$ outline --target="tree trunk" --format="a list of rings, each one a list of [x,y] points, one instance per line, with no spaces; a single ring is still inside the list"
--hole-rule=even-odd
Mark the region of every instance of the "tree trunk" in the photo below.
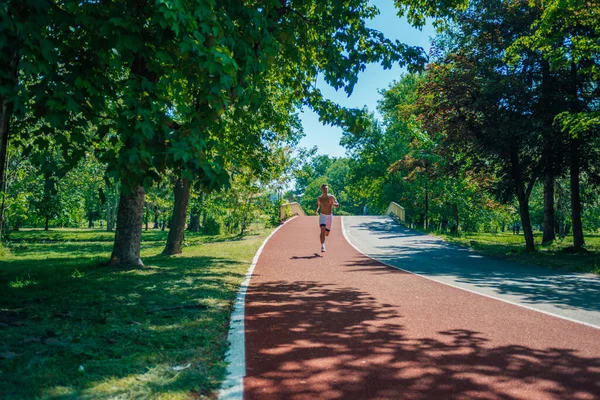
[[[134,186],[128,191],[123,190],[120,196],[119,206],[117,216],[117,225],[113,250],[110,261],[110,265],[130,265],[138,267],[144,267],[140,257],[140,252],[144,202],[145,192],[143,186],[139,185]]]
[[[555,180],[556,204],[555,219],[555,223],[558,228],[558,235],[562,240],[565,235],[565,214],[566,216],[565,208],[566,210],[565,201],[566,196],[564,187],[562,184],[561,180]]]
[[[182,253],[182,248],[187,214],[187,210],[190,194],[190,184],[189,179],[180,179],[177,182],[174,189],[174,205],[170,228],[165,249],[163,251],[163,255],[172,255]]]
[[[90,211],[88,214],[88,228],[92,228],[94,227],[93,220],[93,215]]]
[[[519,206],[521,221],[523,228],[523,233],[525,238],[526,244],[526,251],[529,252],[535,251],[535,247],[534,238],[531,225],[530,219],[528,199],[526,195],[522,194],[518,196]],[[523,192],[522,190],[519,192]]]
[[[573,238],[573,245],[575,250],[581,250],[585,244],[582,226],[581,211],[580,188],[580,181],[579,138],[570,138],[570,177],[571,199],[572,220]]]
[[[6,196],[8,184],[8,178],[1,181],[3,185],[0,189],[0,196],[1,200],[0,205],[0,242],[3,240],[5,228],[8,224],[7,224],[5,216],[6,200]],[[4,174],[8,175],[8,169],[5,169]],[[8,159],[6,160],[7,164],[8,164]]]
[[[160,226],[159,225],[158,215],[159,215],[157,207],[154,207],[154,224],[153,229],[159,229]]]
[[[541,63],[542,70],[541,97],[537,105],[536,110],[543,122],[543,143],[542,164],[544,176],[544,222],[542,243],[551,243],[556,239],[555,218],[555,204],[554,200],[555,186],[555,176],[557,172],[558,157],[556,149],[557,136],[560,134],[554,126],[554,119],[556,115],[555,98],[557,87],[551,73],[549,62],[544,59]]]
[[[428,230],[429,230],[429,193],[428,188],[426,185],[425,200],[425,229]]]
[[[110,263],[112,265],[127,265],[139,267],[144,266],[140,257],[141,238],[143,226],[143,220],[145,200],[145,190],[141,183],[145,171],[139,171],[136,176],[140,179],[131,184],[123,186],[120,197],[117,218],[117,224],[114,245]],[[158,76],[148,68],[147,61],[144,56],[138,54],[134,54],[130,69],[132,77],[130,79],[136,80],[142,77],[155,84],[158,80]],[[125,149],[131,149],[139,146],[132,138],[124,142]],[[137,6],[138,10],[143,7],[142,3],[132,2],[135,8]],[[141,95],[142,87],[137,87],[137,89]]]
[[[531,252],[535,251],[535,247],[534,238],[531,225],[528,200],[533,187],[534,179],[529,183],[529,187],[525,190],[522,172],[518,153],[516,149],[512,148],[510,152],[511,172],[514,183],[519,204],[519,208],[522,226],[526,244],[526,251]]]
[[[10,130],[10,122],[13,111],[13,103],[9,97],[0,97],[0,190],[4,190],[4,185],[6,161],[7,149]],[[4,49],[8,55],[7,65],[2,65],[6,78],[0,84],[3,86],[12,86],[16,90],[18,83],[18,66],[20,58],[18,44],[10,46],[10,38],[8,44]],[[10,90],[8,95],[12,94]]]
[[[106,231],[110,232],[112,229],[113,228],[112,223],[112,206],[111,204],[107,204],[106,215]]]
[[[117,182],[114,187],[114,191],[112,197],[112,204],[108,204],[107,213],[107,225],[106,230],[109,232],[114,229],[115,221],[115,217],[117,213],[118,207],[118,203],[120,199],[119,194],[119,183]]]
[[[145,206],[145,230],[147,231],[149,228],[149,210],[147,206]]]
[[[194,206],[191,212],[190,217],[190,223],[188,229],[191,232],[199,232],[200,228],[201,209],[202,209],[204,193],[200,193],[200,196],[199,205]]]
[[[116,209],[111,205],[110,204],[109,209],[107,221],[107,231],[109,232],[113,231],[115,222],[115,217]]]
[[[7,174],[5,169],[7,165],[7,149],[10,130],[10,122],[13,111],[13,102],[7,97],[0,97],[0,197],[2,197],[2,208],[0,211],[0,240],[5,226],[4,217],[4,198],[6,191],[6,183],[5,181]],[[6,75],[8,79],[4,79],[0,84],[2,86],[12,86],[16,89],[18,82],[18,66],[20,58],[19,50],[17,44],[12,48],[8,45],[4,50],[9,54],[8,59],[8,63],[4,66]],[[9,37],[9,43],[11,39]]]
[[[456,234],[458,233],[459,225],[459,220],[458,207],[456,203],[453,203],[452,206],[453,217],[454,221],[454,225],[451,229],[451,233]]]
[[[193,211],[190,216],[190,224],[188,228],[189,232],[199,232],[200,228],[200,212],[198,211]]]
[[[559,222],[559,236],[562,238],[566,237],[565,236],[565,223],[564,219],[560,219]]]
[[[544,226],[542,243],[548,243],[552,242],[556,239],[555,228],[554,186],[554,182],[555,178],[551,172],[547,172],[545,175],[544,184]]]
[[[242,215],[241,225],[240,236],[244,235],[246,231],[248,223],[248,215],[250,214],[250,210],[252,202],[252,197],[249,196],[246,203],[246,206]]]
[[[570,177],[571,199],[572,222],[573,236],[573,245],[575,250],[581,250],[585,244],[584,239],[582,226],[581,213],[580,186],[580,156],[580,137],[574,137],[571,134],[569,139],[570,151]],[[577,65],[573,61],[571,64],[571,78],[570,91],[571,111],[575,113],[579,111],[578,87],[577,78]]]
[[[47,214],[45,217],[45,221],[44,230],[47,231],[49,230],[49,217]]]

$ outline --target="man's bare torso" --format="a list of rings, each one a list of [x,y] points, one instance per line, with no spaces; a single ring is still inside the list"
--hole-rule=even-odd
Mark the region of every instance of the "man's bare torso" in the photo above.
[[[320,213],[323,214],[327,215],[331,215],[334,203],[334,196],[330,195],[327,195],[327,197],[321,196],[318,197],[318,203],[320,204],[321,208],[321,209]]]

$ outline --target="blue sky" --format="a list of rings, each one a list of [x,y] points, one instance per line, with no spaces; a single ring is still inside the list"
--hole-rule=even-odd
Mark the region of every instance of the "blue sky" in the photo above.
[[[379,98],[378,90],[387,88],[391,82],[397,79],[404,70],[396,66],[386,71],[380,65],[370,64],[360,76],[352,94],[349,98],[343,90],[337,92],[326,84],[322,79],[316,83],[325,96],[343,106],[355,108],[361,108],[366,105],[372,111],[376,111],[377,102]],[[400,19],[393,4],[393,0],[372,0],[372,4],[376,5],[380,11],[380,15],[370,22],[369,26],[382,32],[390,39],[395,39],[410,45],[421,46],[428,52],[430,44],[430,38],[435,35],[434,29],[430,24],[420,30],[411,27],[405,19]],[[305,108],[301,114],[305,136],[300,142],[299,146],[310,148],[318,145],[318,153],[339,157],[345,155],[345,149],[339,145],[342,132],[338,127],[325,126],[319,122],[317,114]]]

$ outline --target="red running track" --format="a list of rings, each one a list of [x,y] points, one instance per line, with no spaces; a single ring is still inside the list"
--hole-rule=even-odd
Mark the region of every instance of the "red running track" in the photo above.
[[[595,399],[600,399],[600,330],[550,316],[441,284],[385,266],[357,252],[342,236],[340,217],[335,217],[332,232],[326,242],[327,253],[321,254],[317,217],[298,217],[282,227],[267,243],[256,267],[246,299],[246,357],[247,375],[244,381],[244,398],[249,399]]]

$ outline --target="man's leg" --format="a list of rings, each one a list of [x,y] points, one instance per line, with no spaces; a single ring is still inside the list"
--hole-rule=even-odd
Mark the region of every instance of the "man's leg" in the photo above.
[[[321,244],[324,244],[325,241],[326,231],[325,225],[321,225],[320,228],[321,232],[320,234],[320,238]]]
[[[332,220],[333,218],[332,216],[328,216],[326,217],[325,232],[325,236],[329,236],[332,224]]]

